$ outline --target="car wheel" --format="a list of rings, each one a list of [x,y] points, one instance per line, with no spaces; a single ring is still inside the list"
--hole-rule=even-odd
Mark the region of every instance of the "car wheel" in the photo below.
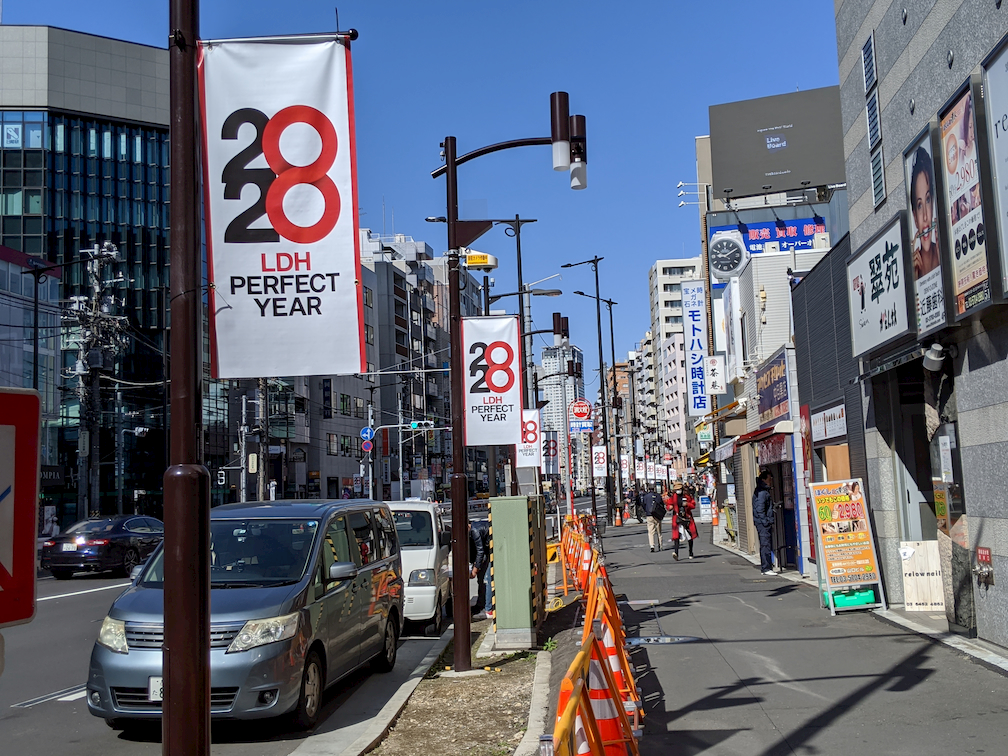
[[[126,577],[130,577],[133,570],[140,562],[140,557],[136,550],[132,548],[128,548],[123,556],[122,571]]]
[[[316,724],[321,706],[321,700],[324,684],[321,662],[317,652],[311,651],[307,656],[303,672],[299,699],[295,715],[297,725],[303,729],[309,729]]]
[[[385,632],[382,650],[379,653],[372,661],[372,666],[375,671],[382,672],[390,672],[394,667],[397,655],[398,638],[397,635],[397,623],[395,614],[390,614],[386,621]]]
[[[68,568],[52,568],[51,572],[54,578],[58,580],[65,580],[70,579],[73,575],[73,570]]]
[[[433,634],[436,636],[440,636],[443,630],[444,606],[442,602],[442,597],[439,593],[436,601],[435,612],[432,624]]]

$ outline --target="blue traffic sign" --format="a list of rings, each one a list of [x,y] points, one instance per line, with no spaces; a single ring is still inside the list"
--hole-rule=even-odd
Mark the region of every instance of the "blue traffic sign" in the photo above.
[[[375,432],[373,428],[369,427],[365,427],[360,430],[360,437],[365,441],[369,441],[374,438]]]
[[[373,441],[367,440],[362,443],[361,447],[364,452],[371,452],[373,448]]]

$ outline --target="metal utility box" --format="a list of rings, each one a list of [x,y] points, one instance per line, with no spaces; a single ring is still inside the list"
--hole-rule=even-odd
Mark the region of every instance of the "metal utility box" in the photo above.
[[[535,646],[537,631],[546,615],[546,549],[544,503],[542,497],[509,496],[490,498],[490,520],[492,547],[491,578],[495,616],[495,631],[494,648],[499,649],[527,649]]]

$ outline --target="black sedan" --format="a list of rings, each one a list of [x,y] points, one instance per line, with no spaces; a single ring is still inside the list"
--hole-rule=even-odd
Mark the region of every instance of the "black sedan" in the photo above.
[[[117,570],[129,576],[135,566],[143,562],[164,538],[163,523],[155,518],[135,515],[90,518],[76,523],[62,533],[44,542],[41,558],[42,569],[48,569],[56,579],[69,579],[75,572]]]

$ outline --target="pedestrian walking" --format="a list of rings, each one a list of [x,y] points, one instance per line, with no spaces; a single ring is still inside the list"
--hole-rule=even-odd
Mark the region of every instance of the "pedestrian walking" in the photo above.
[[[696,505],[695,498],[688,489],[684,487],[681,483],[677,483],[671,499],[672,509],[671,532],[674,551],[673,558],[678,562],[680,543],[683,539],[687,542],[689,559],[694,559],[693,546],[693,540],[698,536],[698,532],[693,514]]]
[[[772,561],[772,533],[774,514],[770,487],[773,479],[771,472],[765,468],[760,474],[754,491],[752,504],[754,524],[757,530],[760,546],[761,572],[765,575],[774,575]]]
[[[648,489],[641,495],[641,502],[646,519],[648,532],[648,538],[651,552],[660,551],[662,540],[661,522],[665,514],[665,507],[660,496],[652,489]]]
[[[490,590],[488,572],[491,560],[491,541],[488,521],[481,520],[469,523],[469,559],[471,566],[470,575],[478,580],[478,592],[476,605],[471,609],[474,619],[481,620],[493,617],[492,604],[492,596]]]

